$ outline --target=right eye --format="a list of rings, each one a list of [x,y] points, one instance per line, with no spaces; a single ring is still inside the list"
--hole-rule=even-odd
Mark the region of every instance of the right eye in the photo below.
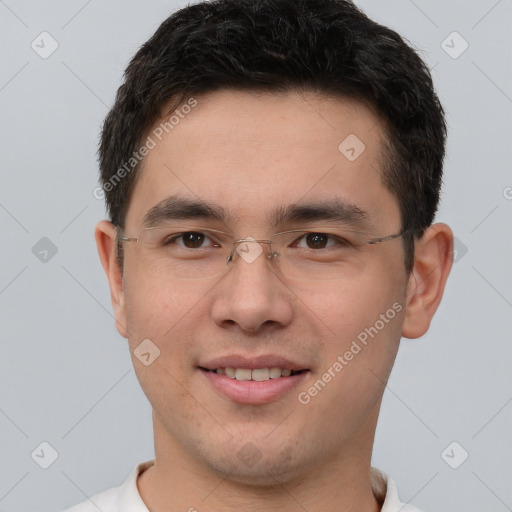
[[[203,233],[192,231],[188,231],[190,232],[185,232],[171,235],[163,240],[162,245],[166,245],[175,244],[181,247],[189,249],[195,249],[203,247],[203,243],[206,241],[210,241],[213,244],[209,247],[218,247],[219,245],[213,241]]]

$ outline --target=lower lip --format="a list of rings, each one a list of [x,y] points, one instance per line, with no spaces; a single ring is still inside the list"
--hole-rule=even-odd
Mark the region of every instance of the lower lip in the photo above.
[[[304,371],[296,375],[263,381],[240,381],[215,372],[200,369],[201,371],[217,391],[237,403],[258,405],[272,402],[277,400],[283,395],[297,386],[309,371]]]

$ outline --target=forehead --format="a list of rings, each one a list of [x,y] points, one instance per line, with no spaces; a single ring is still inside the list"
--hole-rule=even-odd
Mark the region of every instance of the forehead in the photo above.
[[[388,219],[396,224],[399,218],[399,210],[395,198],[382,184],[382,170],[384,125],[371,109],[354,100],[320,97],[311,93],[260,93],[233,91],[219,91],[194,98],[197,103],[192,109],[177,110],[170,124],[168,115],[148,133],[155,143],[145,158],[133,192],[126,219],[126,226],[140,227],[149,210],[170,196],[219,205],[224,211],[226,220],[235,224],[247,222],[266,223],[275,218],[275,212],[294,204],[340,201],[360,209],[378,224]]]

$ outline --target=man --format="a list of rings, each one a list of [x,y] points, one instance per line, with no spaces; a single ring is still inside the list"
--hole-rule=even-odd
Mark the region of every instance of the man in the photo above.
[[[439,197],[445,138],[444,116],[425,64],[395,32],[374,23],[347,0],[219,0],[189,6],[169,17],[130,62],[113,108],[105,120],[100,148],[101,179],[111,220],[96,226],[97,248],[109,281],[118,332],[128,340],[136,375],[153,408],[155,460],[138,464],[123,485],[94,496],[71,511],[143,512],[256,510],[392,512],[418,510],[400,502],[393,479],[369,465],[382,395],[402,337],[417,338],[425,333],[439,304],[451,266],[452,234],[449,226],[433,223]]]

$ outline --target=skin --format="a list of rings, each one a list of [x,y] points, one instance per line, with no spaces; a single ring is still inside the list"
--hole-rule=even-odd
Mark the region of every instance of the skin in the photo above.
[[[153,410],[156,464],[139,476],[138,489],[151,512],[178,510],[305,510],[376,511],[381,509],[370,487],[371,451],[383,393],[402,336],[415,339],[425,333],[439,304],[451,266],[453,232],[445,224],[433,224],[416,244],[414,271],[408,276],[403,265],[403,246],[400,238],[370,248],[365,255],[364,271],[340,281],[289,283],[270,272],[262,259],[250,264],[239,261],[221,278],[174,282],[161,267],[149,269],[147,255],[135,244],[125,244],[124,267],[122,273],[115,256],[115,229],[105,220],[96,227],[96,245],[109,282],[118,331],[128,339],[136,374]],[[302,201],[340,197],[367,210],[376,237],[401,231],[398,201],[383,184],[380,166],[384,127],[372,110],[357,101],[293,92],[272,94],[220,91],[198,97],[198,106],[149,153],[135,188],[126,216],[125,233],[136,237],[146,211],[170,194],[219,203],[233,216],[227,227],[239,237],[266,238],[271,228],[265,222],[266,211]],[[310,370],[299,386],[271,403],[252,405],[235,403],[215,390],[197,367],[199,361],[227,354],[270,354],[297,360]],[[315,383],[367,326],[371,326],[397,302],[404,308],[305,406],[296,397]],[[132,353],[148,337],[160,348],[160,357],[145,367]],[[349,134],[355,134],[367,147],[352,163],[337,148]],[[249,466],[236,454],[250,442],[261,457]]]

